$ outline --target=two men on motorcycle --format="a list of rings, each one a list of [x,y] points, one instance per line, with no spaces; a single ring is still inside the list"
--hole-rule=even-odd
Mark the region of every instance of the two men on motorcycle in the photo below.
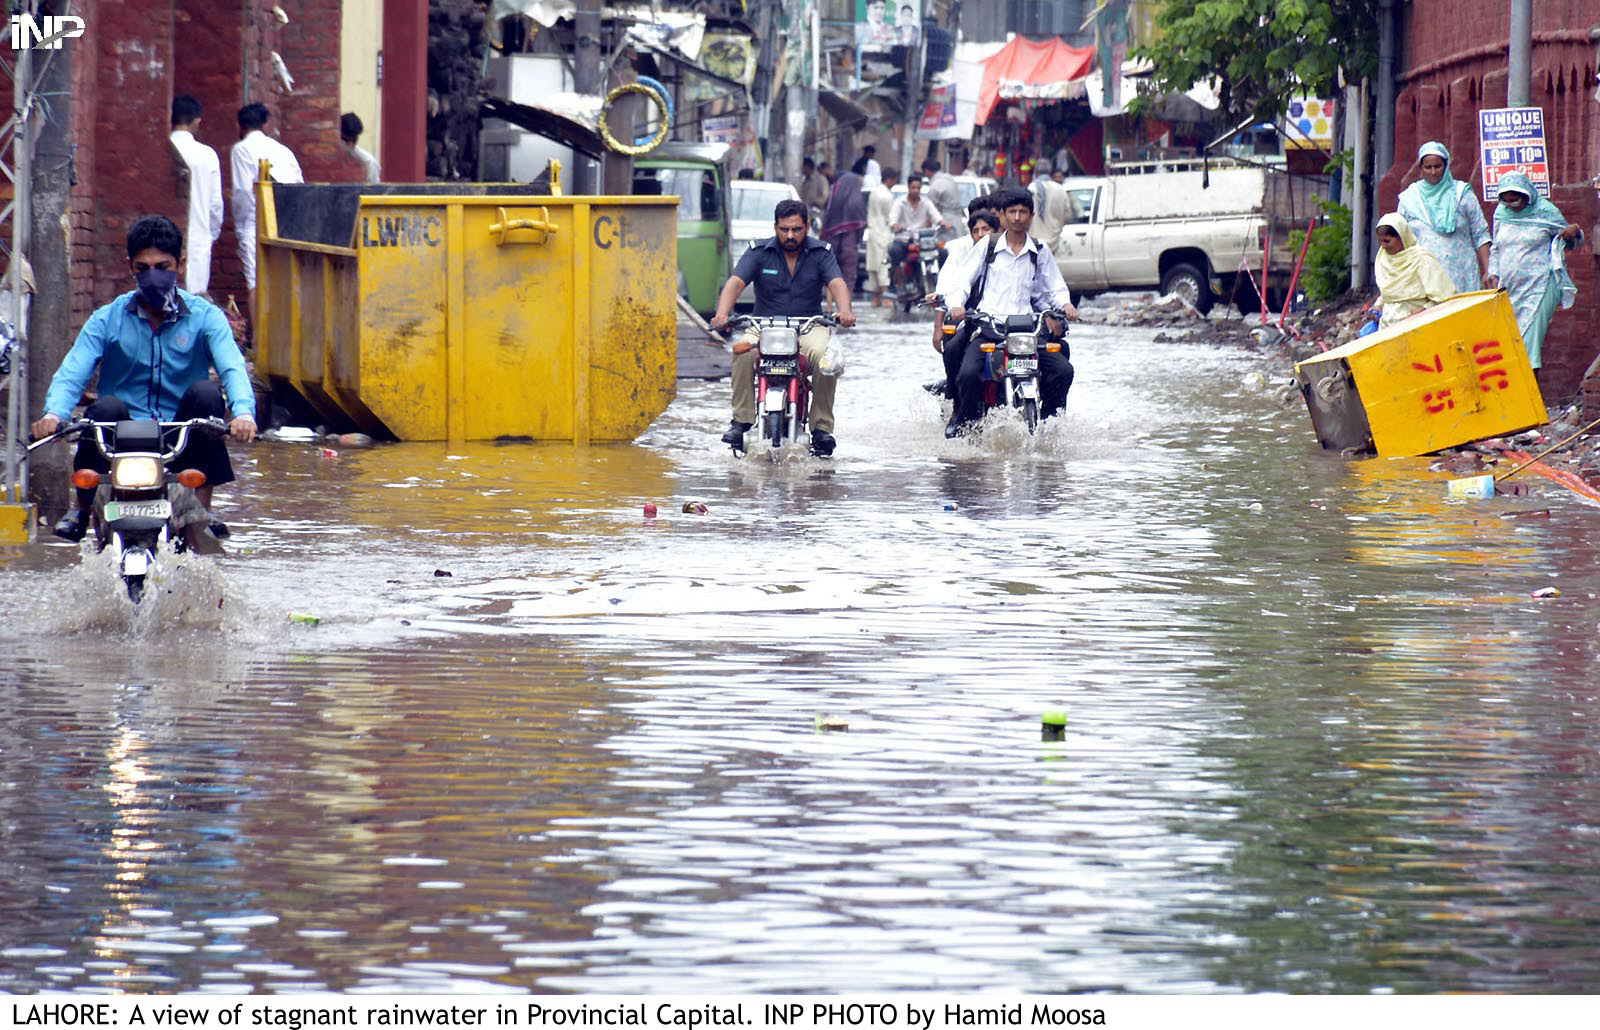
[[[957,270],[951,272],[945,299],[951,320],[961,321],[968,308],[991,315],[1002,316],[1058,309],[1075,318],[1070,292],[1050,251],[1042,249],[1028,232],[1033,216],[1033,197],[1024,189],[1008,188],[1001,191],[993,206],[1000,214],[1004,232],[990,235],[985,243],[968,251]],[[984,412],[983,383],[986,354],[978,347],[970,346],[963,334],[957,334],[946,347],[957,347],[958,353],[946,358],[957,366],[955,406],[945,435],[952,438],[980,419]],[[1050,352],[1039,355],[1041,415],[1046,419],[1062,410],[1075,373],[1065,353]],[[1065,327],[1047,317],[1047,329],[1059,339]]]
[[[127,238],[127,252],[136,287],[93,312],[56,372],[47,391],[44,415],[31,426],[35,438],[46,437],[67,421],[98,366],[98,399],[87,407],[84,417],[103,422],[136,419],[174,421],[208,417],[229,419],[229,434],[236,440],[247,443],[256,436],[255,399],[241,353],[223,311],[208,300],[178,288],[183,262],[183,232],[165,216],[148,216],[133,223]],[[195,491],[198,499],[209,511],[213,486],[235,479],[224,441],[195,433],[173,463],[174,470],[197,469],[205,474],[206,484]],[[53,526],[56,535],[75,542],[87,532],[95,490],[75,488],[75,505]],[[87,434],[79,442],[72,468],[109,473],[109,464]],[[226,526],[213,518],[210,525],[216,536],[226,535]],[[221,388],[208,377],[212,367],[219,373]]]
[[[746,252],[722,290],[710,326],[716,331],[726,326],[738,298],[747,284],[754,283],[754,315],[805,317],[821,314],[824,291],[832,299],[840,325],[851,328],[856,320],[851,305],[851,291],[829,246],[809,236],[804,203],[787,199],[776,204],[773,237],[757,243]],[[799,343],[811,372],[810,422],[812,451],[821,456],[831,455],[835,447],[833,409],[837,378],[814,371],[827,349],[831,331],[819,325],[801,335]],[[736,343],[732,360],[732,421],[722,440],[736,449],[742,449],[744,436],[756,419],[755,380],[757,331],[748,329]]]

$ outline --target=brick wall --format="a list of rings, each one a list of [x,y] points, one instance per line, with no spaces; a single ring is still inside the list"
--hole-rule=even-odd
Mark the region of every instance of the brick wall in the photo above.
[[[1433,139],[1445,143],[1452,156],[1452,175],[1470,183],[1481,199],[1477,111],[1506,105],[1509,6],[1501,0],[1412,0],[1405,32],[1403,68],[1395,114],[1394,165],[1379,179],[1378,200],[1381,211],[1394,211],[1400,190],[1421,176],[1414,157],[1420,144]],[[1596,66],[1594,44],[1588,37],[1589,27],[1600,23],[1600,0],[1541,0],[1533,5],[1534,32],[1532,104],[1544,109],[1554,204],[1593,236],[1600,214],[1591,180],[1600,172],[1600,106],[1592,97]],[[1560,403],[1572,397],[1600,347],[1600,260],[1595,239],[1567,255],[1569,270],[1579,291],[1575,307],[1556,315],[1545,344],[1540,384],[1548,403]]]
[[[337,0],[294,0],[283,5],[291,20],[277,29],[278,50],[294,79],[294,94],[280,97],[281,115],[275,110],[279,138],[295,152],[307,182],[356,181],[349,158],[339,145],[341,3]]]

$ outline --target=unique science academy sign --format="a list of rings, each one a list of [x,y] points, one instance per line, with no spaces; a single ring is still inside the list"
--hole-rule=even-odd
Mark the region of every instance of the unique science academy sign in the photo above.
[[[1537,107],[1486,109],[1480,111],[1480,146],[1484,200],[1491,203],[1497,200],[1501,178],[1516,171],[1528,175],[1541,195],[1548,197],[1550,188],[1542,109]]]

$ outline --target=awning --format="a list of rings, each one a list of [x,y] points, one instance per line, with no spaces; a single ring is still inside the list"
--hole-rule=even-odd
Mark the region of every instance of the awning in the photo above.
[[[1094,64],[1094,47],[1071,47],[1057,39],[1035,42],[1018,36],[984,61],[985,73],[975,120],[976,124],[984,124],[1000,99],[1058,100],[1084,96],[1082,80]]]

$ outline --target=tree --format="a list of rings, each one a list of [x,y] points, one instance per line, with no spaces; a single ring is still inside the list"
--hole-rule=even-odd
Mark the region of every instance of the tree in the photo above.
[[[1154,65],[1153,80],[1160,93],[1183,93],[1199,82],[1217,81],[1222,114],[1233,123],[1253,115],[1269,119],[1282,113],[1294,95],[1330,95],[1337,89],[1337,72],[1343,68],[1348,79],[1375,75],[1378,31],[1377,5],[1367,0],[1169,0],[1156,16],[1156,38],[1134,52]]]

